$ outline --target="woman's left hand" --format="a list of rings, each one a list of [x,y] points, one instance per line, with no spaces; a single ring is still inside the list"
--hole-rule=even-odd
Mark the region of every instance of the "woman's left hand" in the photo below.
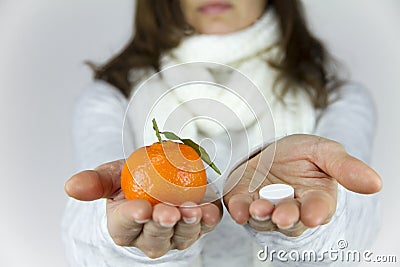
[[[336,210],[337,196],[337,184],[339,183],[349,190],[359,193],[366,194],[376,193],[381,190],[382,184],[381,179],[378,174],[363,162],[349,155],[339,143],[320,137],[309,135],[291,135],[276,141],[276,149],[274,155],[274,146],[270,145],[255,157],[249,160],[247,166],[243,165],[244,174],[239,181],[224,197],[224,202],[233,219],[240,224],[247,223],[257,231],[279,231],[288,236],[299,236],[309,227],[314,227],[328,223]],[[283,199],[275,207],[271,202],[258,198],[258,190],[252,193],[249,192],[249,185],[254,175],[266,177],[261,186],[279,183],[291,185],[295,190],[295,199]],[[229,177],[227,183],[231,182]]]

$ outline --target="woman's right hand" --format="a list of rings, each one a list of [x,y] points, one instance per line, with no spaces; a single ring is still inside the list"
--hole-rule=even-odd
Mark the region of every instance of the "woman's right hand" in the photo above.
[[[179,207],[172,206],[162,203],[155,205],[153,208],[147,200],[126,200],[120,188],[120,174],[125,160],[119,160],[113,162],[107,163],[100,166],[93,170],[86,170],[72,176],[65,184],[65,191],[69,196],[82,201],[90,201],[102,198],[106,198],[107,225],[110,236],[117,245],[124,246],[131,246],[136,247],[145,253],[149,258],[157,258],[162,256],[172,249],[182,250],[187,248],[191,245],[204,234],[213,230],[221,219],[222,213],[222,206],[219,200],[215,202],[203,204],[198,206],[193,203],[185,203]]]

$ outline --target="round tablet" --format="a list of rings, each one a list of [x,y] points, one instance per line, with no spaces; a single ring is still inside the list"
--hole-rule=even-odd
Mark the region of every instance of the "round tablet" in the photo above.
[[[261,199],[265,199],[273,203],[274,204],[276,204],[281,200],[285,198],[293,198],[294,196],[294,189],[292,186],[285,184],[273,184],[265,186],[259,190],[259,195]]]

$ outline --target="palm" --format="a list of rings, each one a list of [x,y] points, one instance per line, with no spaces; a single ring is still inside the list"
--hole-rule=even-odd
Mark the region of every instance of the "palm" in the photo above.
[[[379,191],[381,185],[379,176],[365,164],[347,154],[341,145],[332,141],[314,136],[306,135],[294,135],[283,138],[276,143],[276,147],[270,146],[238,168],[242,168],[242,176],[239,182],[225,195],[224,200],[233,219],[240,224],[248,222],[255,229],[261,231],[277,230],[291,236],[298,236],[308,227],[314,227],[329,222],[336,209],[338,182],[348,189],[360,193],[374,193]],[[267,201],[259,199],[257,191],[250,193],[249,186],[254,180],[263,181],[261,186],[282,183],[291,185],[295,190],[295,198],[282,201],[275,206]]]
[[[294,159],[288,160],[282,159],[276,159],[269,172],[267,175],[264,185],[282,183],[290,185],[295,189],[295,198],[301,202],[301,198],[308,192],[312,190],[321,190],[336,198],[337,186],[337,181],[324,172],[313,163],[307,160],[301,159]]]

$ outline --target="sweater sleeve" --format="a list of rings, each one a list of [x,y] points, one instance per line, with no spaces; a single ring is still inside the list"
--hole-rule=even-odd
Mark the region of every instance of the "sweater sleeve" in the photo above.
[[[133,247],[122,247],[115,244],[108,233],[105,200],[101,199],[96,201],[86,202],[69,199],[64,214],[62,225],[62,235],[68,261],[71,266],[117,266],[121,267],[128,266],[187,266],[194,261],[200,252],[202,244],[202,238],[189,248],[181,251],[173,250],[158,259],[150,259],[138,249]],[[85,90],[76,101],[75,110],[73,118],[73,132],[75,155],[80,170],[94,168],[100,164],[119,159],[124,158],[122,139],[122,132],[125,110],[128,104],[127,100],[120,92],[110,85],[104,82],[96,81]],[[124,143],[126,149],[131,150],[133,145],[127,137]]]
[[[376,236],[380,225],[380,215],[379,194],[369,195],[363,195],[352,192],[339,185],[337,209],[332,219],[328,224],[308,229],[299,237],[288,237],[278,232],[257,232],[249,226],[245,226],[249,232],[265,249],[278,251],[283,249],[287,254],[284,258],[287,262],[278,260],[275,254],[273,261],[273,266],[298,266],[300,260],[302,266],[341,266],[347,264],[354,265],[358,262],[353,261],[351,256],[349,261],[336,259],[344,251],[357,250],[360,254],[360,261],[363,262],[363,251],[368,248]],[[373,101],[367,90],[355,84],[346,84],[330,96],[333,101],[325,110],[321,111],[314,134],[337,141],[345,147],[348,153],[366,162],[369,160],[375,127],[375,110]],[[306,251],[313,251],[318,259],[309,261],[307,257],[302,259],[302,255],[307,255]],[[292,255],[300,255],[299,259],[295,257],[289,258],[288,254],[293,251],[297,251]],[[333,257],[329,252],[337,250]]]

